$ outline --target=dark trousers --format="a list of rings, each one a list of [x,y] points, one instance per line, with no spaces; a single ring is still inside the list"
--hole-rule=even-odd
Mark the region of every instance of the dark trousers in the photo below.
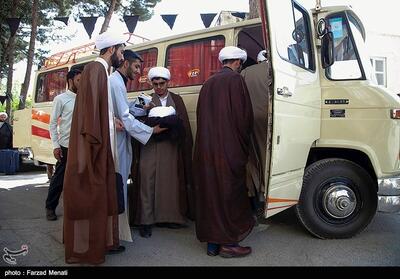
[[[53,175],[50,181],[50,183],[48,191],[48,195],[46,201],[46,208],[49,209],[55,210],[59,202],[59,199],[61,195],[63,188],[64,175],[65,173],[67,161],[68,148],[63,147],[61,146],[62,153],[63,157],[62,156],[61,161],[57,161],[54,174]]]

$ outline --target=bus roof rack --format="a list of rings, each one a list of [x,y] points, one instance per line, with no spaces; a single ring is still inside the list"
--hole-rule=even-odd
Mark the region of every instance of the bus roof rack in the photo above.
[[[91,43],[76,47],[71,49],[56,53],[45,59],[41,70],[45,70],[54,68],[59,66],[76,63],[76,60],[81,57],[86,56],[88,53],[93,54],[99,52],[95,48],[95,43]],[[129,40],[135,38],[143,41],[141,42],[150,41],[147,38],[137,35],[128,32],[123,35],[129,35],[127,42],[129,44],[135,44]]]

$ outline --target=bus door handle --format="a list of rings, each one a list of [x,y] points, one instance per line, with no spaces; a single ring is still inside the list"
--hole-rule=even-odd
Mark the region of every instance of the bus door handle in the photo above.
[[[277,88],[277,94],[285,97],[291,97],[293,95],[292,92],[289,91],[288,87],[284,86],[283,88]]]

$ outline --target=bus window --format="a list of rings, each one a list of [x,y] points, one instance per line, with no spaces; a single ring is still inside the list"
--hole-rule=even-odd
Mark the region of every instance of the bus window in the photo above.
[[[145,90],[148,90],[152,88],[150,84],[148,83],[147,78],[148,73],[151,68],[157,66],[157,58],[158,52],[157,48],[152,48],[147,50],[137,51],[137,52],[142,58],[144,61],[142,64],[140,77],[136,78],[133,80],[129,80],[127,86],[127,91],[129,92]]]
[[[247,54],[247,59],[243,66],[243,69],[247,67],[257,63],[257,56],[260,51],[264,49],[263,42],[262,30],[261,25],[256,26],[243,28],[238,35],[238,47],[246,50]]]
[[[348,21],[344,13],[329,16],[328,19],[330,30],[333,34],[334,42],[334,59],[335,61],[333,65],[326,69],[326,74],[329,79],[334,80],[350,80],[365,79],[365,75],[364,75],[361,61],[355,42],[357,42],[359,46],[362,46],[364,42],[362,36],[362,32],[354,19],[350,21]]]
[[[281,9],[287,11],[291,10],[293,13],[283,13],[279,18],[278,24],[283,28],[276,33],[276,43],[280,57],[284,60],[290,63],[310,71],[314,72],[316,68],[312,48],[312,41],[311,24],[309,16],[306,10],[294,1],[281,1],[279,4]]]
[[[172,45],[167,48],[166,67],[171,71],[171,80],[169,83],[169,87],[179,87],[203,84],[209,77],[220,70],[222,66],[218,59],[219,51],[225,46],[225,39],[222,35],[208,38]]]
[[[63,68],[57,70],[43,73],[39,74],[37,82],[35,98],[36,103],[52,101],[55,97],[61,93],[65,92],[67,87],[67,81],[66,79],[68,71],[68,68]]]

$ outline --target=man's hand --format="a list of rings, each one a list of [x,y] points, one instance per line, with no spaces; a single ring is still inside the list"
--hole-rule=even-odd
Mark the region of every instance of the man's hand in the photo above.
[[[157,125],[153,127],[153,134],[158,134],[163,132],[169,129],[167,128],[161,128],[159,127],[161,126]]]
[[[114,118],[115,122],[116,130],[118,131],[122,131],[124,130],[124,126],[122,121],[117,118]]]
[[[153,104],[155,103],[151,101],[149,104],[143,106],[143,109],[148,110],[149,110],[155,107],[157,105]]]
[[[53,150],[53,153],[54,157],[58,160],[56,161],[61,161],[62,156],[63,157],[61,148],[56,148]]]

